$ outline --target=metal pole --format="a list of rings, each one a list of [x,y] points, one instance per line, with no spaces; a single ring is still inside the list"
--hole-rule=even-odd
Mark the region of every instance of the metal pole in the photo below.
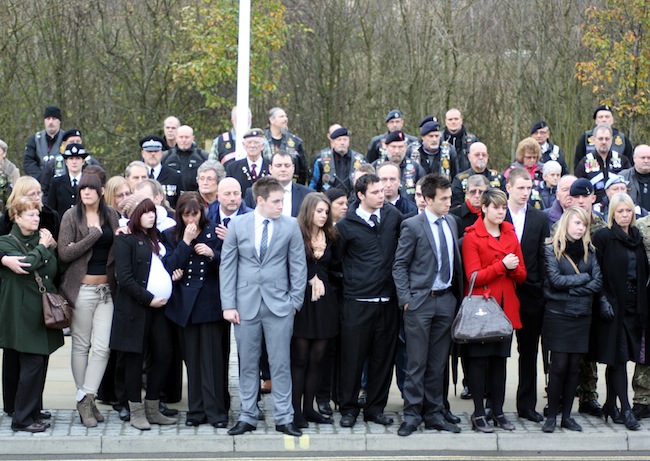
[[[236,158],[239,159],[246,157],[242,142],[242,136],[249,128],[248,116],[249,108],[250,42],[251,16],[251,0],[239,0],[239,24],[238,49],[237,99],[236,134]]]

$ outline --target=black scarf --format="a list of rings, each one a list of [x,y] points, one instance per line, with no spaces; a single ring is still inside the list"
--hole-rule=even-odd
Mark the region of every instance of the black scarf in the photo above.
[[[616,222],[614,222],[611,229],[615,237],[626,247],[630,249],[635,250],[643,244],[643,238],[640,232],[637,227],[633,226],[629,228],[629,233],[625,232]]]
[[[565,254],[577,265],[580,260],[584,258],[584,247],[582,239],[573,241],[567,239],[566,243]]]
[[[457,152],[461,153],[463,142],[463,140],[466,135],[466,130],[463,124],[460,129],[455,133],[451,133],[446,127],[443,134],[443,139],[453,145]]]

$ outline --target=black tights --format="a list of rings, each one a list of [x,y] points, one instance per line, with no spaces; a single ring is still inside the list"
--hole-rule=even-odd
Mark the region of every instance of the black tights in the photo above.
[[[571,413],[572,405],[578,384],[578,378],[579,364],[583,354],[577,353],[566,353],[551,351],[551,362],[549,383],[547,391],[548,395],[548,418],[552,419],[556,418],[559,405],[561,400],[563,405],[562,412],[562,419],[568,419]]]
[[[490,356],[488,357],[472,357],[469,362],[468,379],[469,388],[471,393],[474,404],[474,416],[485,416],[484,398],[486,383],[486,376],[488,377],[493,413],[496,417],[503,414],[503,407],[505,395],[506,373],[506,357],[500,357]]]
[[[298,338],[294,337],[292,339],[291,356],[292,388],[292,401],[294,409],[294,419],[300,419],[317,413],[313,408],[313,403],[320,376],[320,365],[327,347],[328,339],[314,339]]]
[[[620,364],[618,365],[608,365],[606,368],[606,375],[607,395],[605,405],[608,407],[616,406],[616,399],[619,399],[621,406],[621,413],[631,409],[628,396],[628,381],[627,377],[626,364]]]

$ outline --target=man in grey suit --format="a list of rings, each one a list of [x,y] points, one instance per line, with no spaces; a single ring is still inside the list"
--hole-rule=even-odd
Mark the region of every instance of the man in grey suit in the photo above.
[[[293,424],[292,387],[290,368],[290,347],[295,312],[302,307],[307,278],[306,260],[303,240],[296,219],[282,215],[283,188],[276,178],[262,177],[252,186],[256,204],[255,212],[232,217],[221,252],[220,280],[221,298],[224,319],[234,324],[234,329],[240,360],[240,394],[241,406],[239,422],[227,432],[231,435],[239,435],[256,429],[258,418],[257,400],[259,387],[259,364],[262,336],[269,352],[276,430],[292,436],[301,436],[301,431]]]
[[[404,391],[404,421],[398,431],[398,435],[407,436],[416,431],[419,424],[424,420],[426,429],[434,429],[459,433],[460,428],[446,419],[443,399],[445,366],[448,359],[451,342],[450,330],[462,292],[463,273],[457,239],[458,231],[455,217],[448,215],[452,194],[449,180],[438,174],[429,174],[422,180],[421,189],[427,205],[423,213],[405,220],[402,224],[393,269],[393,273],[399,304],[404,310],[404,325],[408,360]]]

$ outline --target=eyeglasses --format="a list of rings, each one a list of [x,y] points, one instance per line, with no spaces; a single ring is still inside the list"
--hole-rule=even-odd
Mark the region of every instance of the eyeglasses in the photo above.
[[[471,189],[467,191],[468,196],[469,195],[482,195],[485,191],[486,190],[480,189]]]
[[[122,199],[131,195],[131,192],[127,191],[128,192],[118,193],[120,194],[115,194],[115,198]]]
[[[199,176],[201,177],[197,177],[197,181],[202,182],[206,181],[209,182],[215,182],[217,181],[216,177],[211,177]]]

